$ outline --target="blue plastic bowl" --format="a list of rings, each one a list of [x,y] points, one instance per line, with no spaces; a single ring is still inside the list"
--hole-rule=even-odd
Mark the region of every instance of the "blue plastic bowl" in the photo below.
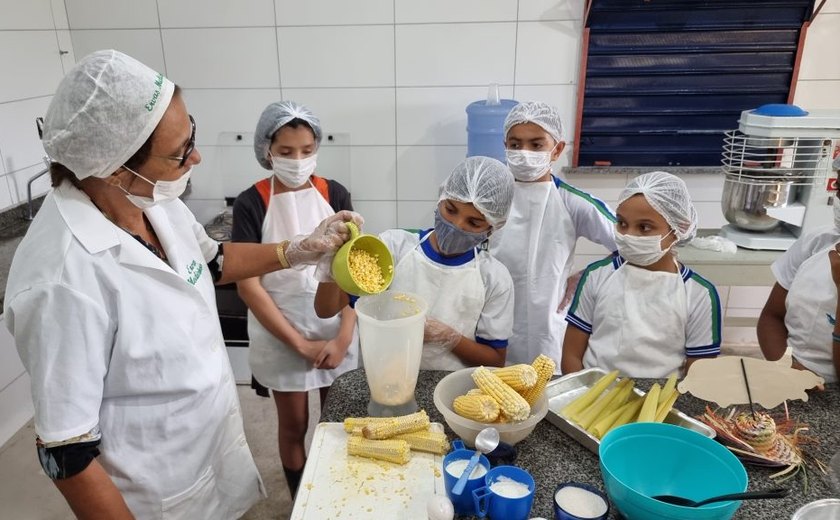
[[[674,425],[658,423],[633,423],[614,429],[603,438],[599,446],[600,465],[606,491],[613,505],[629,520],[729,520],[740,505],[740,501],[719,502],[693,508],[669,504],[650,498],[656,495],[673,495],[685,497],[696,501],[715,496],[746,491],[748,478],[742,463],[726,448],[715,441],[693,431]]]

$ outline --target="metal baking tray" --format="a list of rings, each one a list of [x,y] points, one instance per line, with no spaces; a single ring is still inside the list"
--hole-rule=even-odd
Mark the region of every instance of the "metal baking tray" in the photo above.
[[[549,382],[545,389],[549,409],[546,416],[547,420],[592,452],[597,454],[600,442],[597,438],[564,417],[559,412],[568,404],[584,393],[607,373],[599,368],[591,368],[563,376]],[[674,408],[671,411],[663,422],[680,426],[697,432],[710,438],[715,438],[715,433],[712,428]],[[634,387],[634,392],[639,395],[646,395],[640,390]]]

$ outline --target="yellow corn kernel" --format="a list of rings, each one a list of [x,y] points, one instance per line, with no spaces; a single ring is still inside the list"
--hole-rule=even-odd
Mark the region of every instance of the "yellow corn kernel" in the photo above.
[[[402,440],[407,442],[411,450],[432,453],[442,455],[449,451],[449,444],[445,433],[437,431],[422,431],[413,432],[399,435],[391,438],[395,440]]]
[[[403,416],[389,418],[388,420],[369,424],[362,429],[363,436],[368,439],[387,439],[397,435],[422,430],[428,430],[430,426],[430,422],[428,416],[423,409],[418,412]]]
[[[361,430],[363,427],[374,423],[388,421],[391,418],[375,417],[349,417],[345,419],[343,424],[345,432],[352,433],[357,430]]]
[[[403,440],[372,440],[356,436],[349,436],[347,442],[347,454],[386,461],[401,464],[406,464],[410,459],[410,451],[409,444]]]
[[[475,389],[470,389],[465,395],[469,396],[480,395],[487,395],[479,388],[473,388]]]
[[[512,388],[489,370],[483,366],[479,366],[472,372],[472,377],[477,386],[497,401],[503,414],[512,421],[517,422],[527,419],[530,415],[530,406],[526,400]]]
[[[456,397],[453,403],[453,408],[456,413],[461,416],[475,421],[487,423],[493,422],[498,419],[500,412],[500,407],[496,400],[488,395],[483,394],[481,395],[465,395]]]
[[[373,255],[361,249],[352,249],[348,256],[349,270],[354,282],[363,290],[369,293],[377,293],[382,291],[385,287],[385,280],[378,262],[378,255]]]
[[[543,393],[548,382],[553,375],[556,365],[553,359],[541,353],[531,364],[537,375],[537,381],[535,385],[528,389],[521,393],[531,407],[533,406]]]
[[[532,387],[537,383],[538,377],[536,371],[531,365],[523,364],[518,364],[492,370],[492,372],[515,390],[521,392]]]

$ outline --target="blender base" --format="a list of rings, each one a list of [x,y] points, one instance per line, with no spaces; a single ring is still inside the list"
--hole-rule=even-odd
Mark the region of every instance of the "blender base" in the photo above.
[[[378,403],[372,400],[369,401],[367,409],[369,417],[392,417],[410,414],[418,411],[418,406],[416,401],[412,396],[412,399],[406,403],[399,405],[386,405]]]
[[[780,225],[776,230],[763,232],[742,230],[731,224],[727,224],[722,227],[719,235],[730,240],[740,247],[755,250],[769,250],[786,251],[795,241],[797,237]]]

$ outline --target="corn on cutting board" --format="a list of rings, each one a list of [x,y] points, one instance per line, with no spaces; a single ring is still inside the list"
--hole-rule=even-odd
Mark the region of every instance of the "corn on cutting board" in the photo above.
[[[426,520],[426,503],[433,494],[445,495],[442,471],[442,456],[412,451],[409,463],[402,465],[347,455],[346,444],[348,434],[344,431],[342,423],[320,423],[315,430],[312,443],[291,517],[291,520],[396,518]],[[440,424],[433,423],[432,427],[443,429]]]

